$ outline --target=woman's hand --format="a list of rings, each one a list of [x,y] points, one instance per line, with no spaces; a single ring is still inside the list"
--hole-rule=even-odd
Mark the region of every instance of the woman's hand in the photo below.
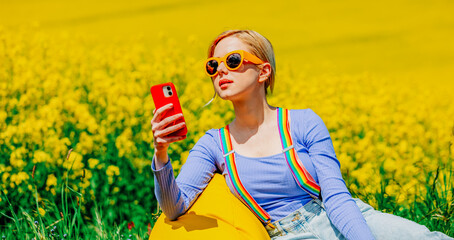
[[[184,122],[179,123],[175,125],[168,125],[183,117],[183,114],[178,114],[164,118],[161,118],[164,116],[165,112],[173,108],[173,104],[170,103],[160,108],[153,111],[154,115],[151,121],[156,159],[156,169],[158,169],[165,165],[168,161],[167,150],[170,143],[178,141],[186,138],[186,135],[182,136],[168,136],[171,134],[181,129],[185,126]]]

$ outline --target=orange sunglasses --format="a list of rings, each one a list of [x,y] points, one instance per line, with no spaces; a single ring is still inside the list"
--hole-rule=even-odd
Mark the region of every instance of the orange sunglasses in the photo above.
[[[212,57],[207,59],[205,63],[205,69],[208,76],[212,77],[218,74],[218,73],[217,69],[221,62],[224,62],[227,69],[232,70],[230,71],[236,70],[240,67],[245,59],[250,62],[254,63],[255,64],[260,64],[264,63],[263,61],[254,55],[250,53],[243,50],[238,50],[227,53],[224,57],[219,58],[217,57]]]

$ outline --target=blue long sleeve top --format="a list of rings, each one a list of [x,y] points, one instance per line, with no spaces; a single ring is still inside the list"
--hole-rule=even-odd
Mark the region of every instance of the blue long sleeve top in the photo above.
[[[290,128],[294,146],[301,161],[320,186],[323,202],[328,216],[334,226],[348,239],[370,239],[374,238],[365,220],[347,188],[340,172],[340,164],[336,156],[328,130],[320,117],[312,109],[303,109],[301,110],[290,110],[291,123]],[[216,171],[228,176],[224,163],[218,129],[211,129],[197,142],[191,151],[177,178],[175,179],[170,161],[160,169],[156,169],[153,160],[151,167],[155,177],[155,195],[165,215],[171,219],[175,219],[186,212],[206,186]],[[237,169],[243,185],[262,208],[269,213],[273,221],[279,220],[301,207],[312,199],[310,195],[300,188],[295,181],[287,164],[283,153],[259,158],[248,157],[235,153]],[[226,181],[231,193],[236,194],[231,185],[230,181]]]

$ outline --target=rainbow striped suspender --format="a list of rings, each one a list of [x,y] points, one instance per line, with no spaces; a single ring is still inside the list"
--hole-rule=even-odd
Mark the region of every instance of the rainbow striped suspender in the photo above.
[[[290,132],[290,124],[288,120],[289,116],[289,112],[288,109],[284,109],[278,108],[278,126],[282,145],[288,165],[298,185],[310,195],[314,198],[318,198],[320,195],[320,187],[306,169],[303,164],[298,157],[294,148]]]
[[[320,187],[318,185],[299,159],[293,146],[289,127],[290,125],[288,120],[289,114],[289,110],[278,108],[278,126],[282,145],[286,160],[294,178],[299,186],[314,198],[318,198],[320,195]],[[226,166],[232,186],[242,202],[263,222],[274,228],[274,227],[271,223],[271,217],[252,197],[245,188],[241,182],[237,170],[235,160],[235,156],[230,137],[228,124],[226,127],[219,129],[220,140],[222,145],[223,154]]]

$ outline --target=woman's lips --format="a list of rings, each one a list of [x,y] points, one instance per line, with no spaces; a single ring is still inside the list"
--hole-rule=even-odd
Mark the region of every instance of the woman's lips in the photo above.
[[[233,81],[228,79],[222,79],[219,81],[219,85],[222,90],[226,89],[230,83],[233,83]]]

